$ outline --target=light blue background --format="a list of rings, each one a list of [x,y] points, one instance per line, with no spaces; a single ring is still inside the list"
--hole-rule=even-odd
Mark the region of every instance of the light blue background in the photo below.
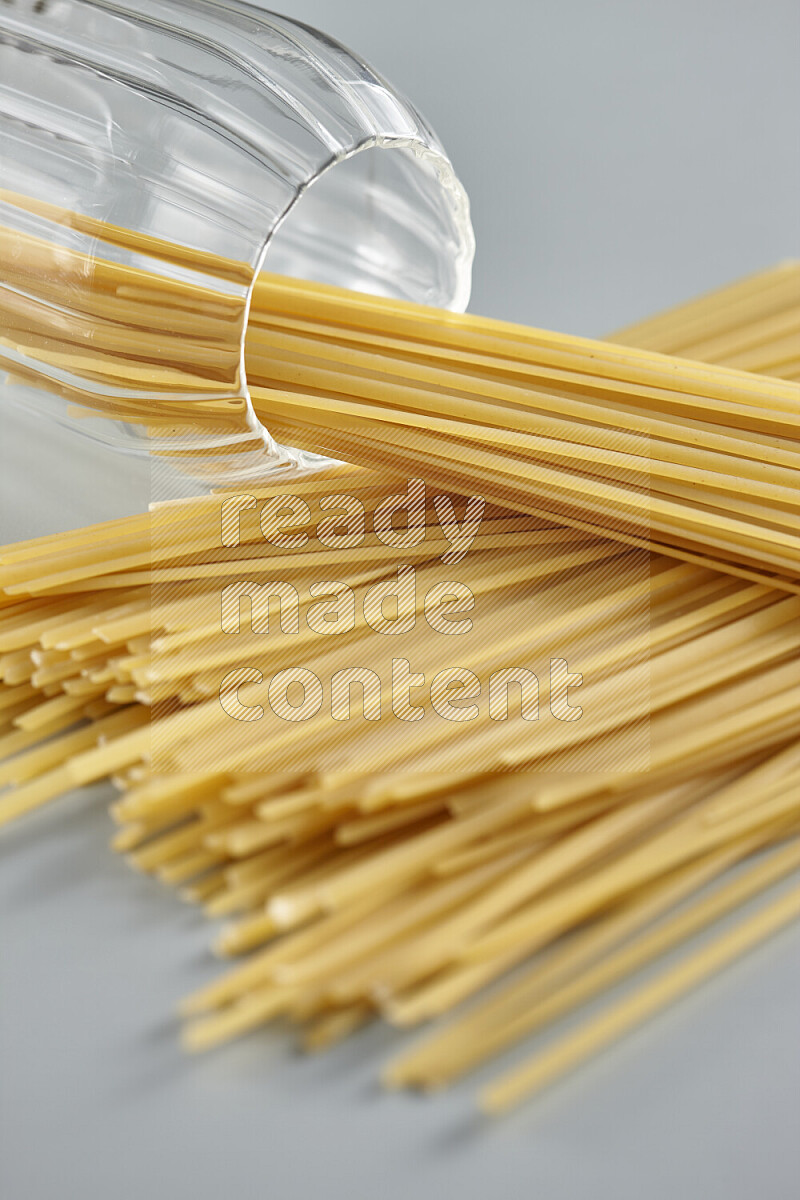
[[[209,1200],[220,1196],[280,1200],[423,1200],[441,1196],[506,1200],[791,1200],[800,1180],[800,930],[790,931],[583,1072],[502,1124],[485,1126],[472,1115],[473,1080],[437,1099],[381,1095],[374,1077],[395,1036],[377,1027],[325,1059],[298,1059],[282,1035],[258,1035],[209,1057],[189,1061],[179,1053],[171,1014],[178,997],[215,973],[207,949],[211,931],[199,916],[107,852],[106,793],[100,789],[68,799],[12,831],[0,841],[0,1187],[6,1200]],[[287,10],[350,44],[412,96],[438,130],[471,196],[478,246],[472,307],[477,312],[596,335],[798,251],[800,8],[791,0],[676,0],[653,2],[410,0],[391,6],[367,0],[287,0]],[[142,508],[148,500],[148,469],[130,460],[100,459],[89,446],[71,445],[19,415],[4,414],[1,458],[4,542]]]

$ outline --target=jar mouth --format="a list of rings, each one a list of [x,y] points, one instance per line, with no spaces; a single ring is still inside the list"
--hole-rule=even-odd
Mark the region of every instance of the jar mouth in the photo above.
[[[467,196],[446,156],[415,138],[374,136],[328,162],[299,189],[266,241],[257,269],[302,278],[463,312],[469,300],[474,243]]]
[[[266,240],[254,273],[253,284],[262,270],[368,293],[463,312],[469,300],[475,244],[467,196],[446,155],[415,138],[374,136],[328,162],[300,188]],[[307,470],[330,465],[330,458],[277,445],[255,415],[250,404],[245,353],[246,321],[240,375],[247,399],[251,431],[258,431],[276,462]],[[248,320],[253,289],[247,299]]]

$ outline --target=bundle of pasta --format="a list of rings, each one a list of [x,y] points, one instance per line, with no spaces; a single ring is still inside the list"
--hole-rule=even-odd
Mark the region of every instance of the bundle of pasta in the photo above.
[[[734,299],[728,318],[734,321],[749,304],[760,316],[742,343],[734,331],[714,338],[719,318],[694,314],[685,335],[672,336],[668,319],[645,330],[647,344],[715,358],[736,346],[738,363],[768,368],[782,378],[771,379],[614,344],[564,336],[471,316],[444,315],[423,307],[348,294],[334,288],[261,276],[257,282],[247,340],[247,368],[257,413],[278,439],[368,465],[399,466],[413,458],[432,482],[461,492],[480,487],[489,498],[506,506],[722,570],[800,591],[800,386],[792,380],[800,373],[800,273],[792,263],[743,288],[744,304]]]
[[[537,724],[420,722],[421,740],[409,750],[408,723],[338,723],[331,709],[299,723],[232,722],[220,703],[220,675],[253,656],[253,642],[232,640],[219,625],[220,585],[245,577],[290,582],[310,608],[309,584],[321,571],[359,599],[397,572],[398,548],[375,534],[354,545],[314,540],[288,550],[264,541],[263,528],[246,521],[250,499],[264,511],[283,494],[279,485],[163,506],[152,514],[6,548],[1,557],[6,604],[0,616],[5,734],[0,779],[15,785],[0,799],[0,820],[9,820],[74,786],[110,776],[119,784],[117,850],[217,916],[236,917],[217,942],[222,954],[256,953],[185,1001],[187,1046],[204,1048],[282,1015],[302,1025],[308,1047],[328,1046],[377,1013],[404,1027],[445,1012],[529,959],[528,971],[388,1068],[389,1084],[437,1087],[582,1003],[765,889],[800,865],[800,749],[796,737],[800,599],[772,586],[640,551],[538,518],[488,505],[461,567],[487,618],[478,638],[482,665],[494,670],[564,645],[583,669],[582,717]],[[487,1094],[485,1106],[500,1109],[603,1045],[798,914],[794,891],[639,992]],[[642,336],[695,350],[745,345],[759,351],[759,366],[781,369],[784,351],[770,342],[771,331],[797,321],[799,305],[786,289],[768,330],[752,317],[765,293],[795,270],[779,269],[644,326]],[[304,505],[350,496],[373,522],[385,496],[404,486],[394,473],[341,466],[291,487]],[[401,553],[415,563],[418,599],[443,583],[442,554],[453,549],[437,506],[426,493],[421,541]],[[358,652],[373,667],[376,639],[363,622],[309,661],[326,678]],[[263,673],[274,675],[320,641],[273,628]],[[402,641],[407,658],[438,668],[441,646],[421,619]],[[221,537],[220,515],[226,500],[236,500],[237,538]],[[708,885],[760,849],[770,852],[707,894]]]
[[[249,265],[202,255],[15,194],[0,191],[0,200],[19,222],[27,215],[32,229],[0,228],[3,262],[1,363],[17,376],[65,395],[77,411],[146,426],[156,450],[202,473],[249,467],[258,438],[241,369],[241,343],[246,324],[246,374],[254,411],[272,435],[289,446],[400,474],[411,461],[431,485],[466,494],[477,490],[500,506],[790,590],[800,592],[800,325],[800,271],[791,263],[732,289],[722,309],[702,300],[675,321],[668,314],[649,323],[637,335],[599,342],[263,274],[256,280],[248,312]],[[97,239],[91,259],[71,246],[72,229]],[[141,264],[178,264],[176,279]],[[210,287],[212,277],[231,290]]]

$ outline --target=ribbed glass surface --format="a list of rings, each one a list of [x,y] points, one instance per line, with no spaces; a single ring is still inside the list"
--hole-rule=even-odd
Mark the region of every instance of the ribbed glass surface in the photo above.
[[[0,259],[1,365],[8,373],[5,395],[125,450],[146,449],[167,435],[171,452],[181,447],[181,418],[168,430],[147,424],[148,404],[203,405],[204,446],[194,433],[186,442],[187,463],[202,450],[212,455],[214,477],[240,478],[265,469],[265,453],[284,465],[290,453],[276,448],[254,418],[247,393],[242,350],[251,285],[260,268],[461,310],[468,301],[473,244],[466,197],[435,134],[415,109],[355,54],[311,28],[242,4],[213,0],[8,0],[0,6]],[[183,334],[192,344],[187,369],[169,378],[129,366],[140,348],[119,331],[165,283],[177,294],[174,307],[153,305],[146,318],[154,368]],[[180,295],[196,287],[218,299],[220,320],[193,322],[193,306]],[[98,372],[79,345],[106,347],[111,366]],[[199,456],[198,474],[211,473]]]

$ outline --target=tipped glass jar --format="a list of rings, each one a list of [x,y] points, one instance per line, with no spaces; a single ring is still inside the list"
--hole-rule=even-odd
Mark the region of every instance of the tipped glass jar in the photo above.
[[[304,456],[277,446],[252,412],[244,364],[244,339],[253,284],[265,264],[270,271],[462,311],[468,302],[474,244],[466,196],[438,139],[419,113],[362,60],[328,37],[286,18],[227,0],[13,0],[0,7],[0,307],[0,363],[6,400],[16,401],[122,450],[166,456],[197,481],[233,482],[304,464]]]

